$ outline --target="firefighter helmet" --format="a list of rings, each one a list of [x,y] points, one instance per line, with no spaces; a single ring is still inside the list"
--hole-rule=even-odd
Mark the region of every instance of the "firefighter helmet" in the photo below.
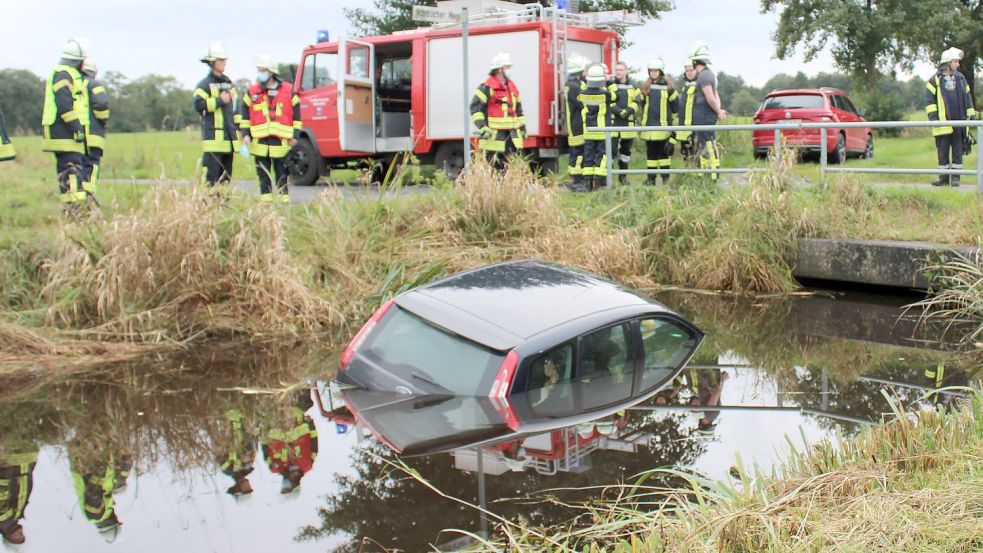
[[[582,56],[578,55],[573,55],[570,59],[567,64],[567,73],[582,73],[588,63],[588,60]]]
[[[587,71],[587,82],[595,82],[599,81],[602,82],[606,80],[606,76],[603,65],[598,64],[594,64],[589,67]]]
[[[701,41],[696,41],[690,58],[694,62],[701,62],[705,64],[710,64],[710,55],[708,46]]]
[[[659,56],[651,58],[648,62],[647,69],[652,70],[658,70],[664,72],[665,66],[664,60]]]
[[[496,71],[499,69],[512,66],[511,58],[509,52],[498,52],[492,59],[490,64],[489,71],[492,72]]]
[[[63,46],[62,59],[82,61],[86,58],[88,49],[88,43],[87,39],[81,37],[69,39]]]
[[[206,63],[210,63],[217,60],[227,60],[227,55],[224,46],[221,42],[212,42],[209,46],[205,54],[201,59],[201,62]]]
[[[81,67],[81,71],[86,74],[90,76],[95,76],[98,70],[96,63],[90,58],[86,57],[83,61]]]
[[[962,60],[964,56],[964,52],[960,49],[955,47],[951,47],[943,52],[940,57],[939,64],[946,64],[952,61],[957,60]]]
[[[272,57],[268,54],[263,54],[257,57],[256,66],[257,69],[264,69],[270,72],[271,74],[279,76],[277,63],[275,64]]]

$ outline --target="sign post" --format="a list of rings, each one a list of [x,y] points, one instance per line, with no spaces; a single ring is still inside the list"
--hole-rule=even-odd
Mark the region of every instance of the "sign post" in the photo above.
[[[464,103],[463,118],[464,123],[463,132],[463,163],[465,168],[470,164],[471,152],[471,120],[469,111],[470,107],[468,64],[469,60],[468,51],[468,7],[462,7],[460,12],[447,10],[429,6],[413,5],[411,17],[414,21],[420,22],[442,24],[461,22],[462,28],[462,70]]]

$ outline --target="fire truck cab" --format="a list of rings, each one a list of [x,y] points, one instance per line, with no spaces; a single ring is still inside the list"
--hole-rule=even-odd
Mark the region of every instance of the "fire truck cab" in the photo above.
[[[392,161],[404,152],[411,152],[423,163],[432,163],[455,178],[463,166],[464,138],[477,132],[469,122],[465,129],[466,105],[478,84],[487,78],[489,60],[499,51],[511,53],[513,79],[519,88],[527,124],[526,147],[545,169],[556,171],[558,157],[566,150],[563,88],[566,80],[565,65],[568,55],[580,54],[595,62],[605,62],[612,68],[617,58],[619,35],[611,28],[639,23],[636,13],[622,12],[577,14],[538,5],[512,5],[516,9],[469,16],[467,93],[464,89],[461,25],[441,25],[380,36],[322,42],[304,48],[294,85],[300,98],[303,131],[291,155],[292,183],[309,186],[335,168],[372,167],[377,181]]]

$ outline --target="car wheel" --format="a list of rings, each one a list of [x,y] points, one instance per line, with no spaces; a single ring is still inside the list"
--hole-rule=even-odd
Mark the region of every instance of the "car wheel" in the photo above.
[[[845,162],[847,158],[846,139],[844,134],[840,133],[838,136],[838,140],[835,148],[832,153],[831,162],[837,164],[841,164]]]
[[[449,179],[454,180],[459,176],[464,166],[464,159],[463,144],[458,140],[453,142],[444,142],[439,145],[435,157],[435,166],[437,170],[443,170]]]
[[[286,161],[290,177],[290,183],[296,186],[310,186],[316,183],[320,175],[321,158],[311,141],[305,138],[300,138],[288,153]]]
[[[873,137],[871,134],[867,134],[867,140],[866,147],[863,153],[863,159],[869,159],[873,158],[874,154],[874,146]]]

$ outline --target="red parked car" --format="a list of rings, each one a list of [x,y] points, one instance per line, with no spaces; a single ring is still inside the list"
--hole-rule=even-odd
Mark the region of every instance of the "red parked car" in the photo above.
[[[770,92],[754,116],[754,124],[771,124],[784,121],[791,122],[865,122],[862,110],[858,110],[845,92],[837,89],[824,87],[819,89],[804,89],[778,90]],[[874,151],[873,129],[861,127],[857,128],[831,128],[827,130],[827,141],[825,145],[821,145],[821,131],[817,129],[783,131],[786,145],[799,149],[804,153],[820,153],[820,148],[825,146],[831,162],[842,163],[850,154],[863,158],[872,158]],[[764,158],[774,144],[774,130],[762,130],[753,132],[754,153],[756,158]]]

